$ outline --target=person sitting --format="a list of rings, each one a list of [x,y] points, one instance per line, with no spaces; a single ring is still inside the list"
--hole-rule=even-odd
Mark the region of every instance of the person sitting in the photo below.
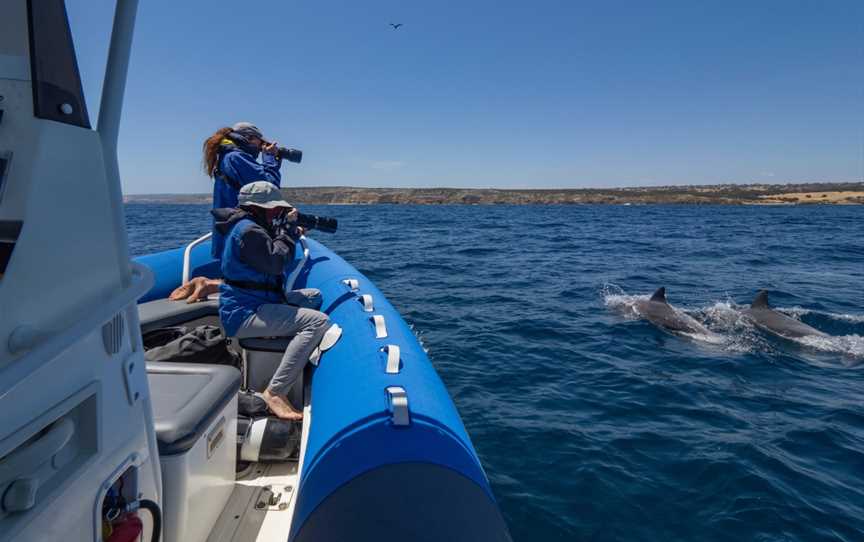
[[[306,306],[302,299],[315,300],[317,292],[311,289],[291,292],[291,296],[301,301],[289,300],[295,305],[287,305],[282,283],[286,265],[294,259],[295,244],[304,231],[291,223],[296,222],[297,210],[281,198],[278,187],[266,181],[257,181],[244,186],[239,190],[237,207],[215,209],[211,212],[215,218],[216,228],[226,239],[220,264],[224,280],[220,286],[219,315],[227,336],[239,338],[264,337],[292,337],[277,369],[262,396],[274,414],[283,419],[302,419],[302,413],[294,409],[285,396],[300,376],[313,351],[318,345],[328,328],[329,316]]]
[[[278,155],[278,142],[266,142],[260,129],[251,122],[239,122],[230,127],[224,127],[218,130],[203,143],[203,158],[205,173],[213,178],[213,209],[237,207],[238,193],[242,186],[255,181],[262,180],[268,181],[278,187],[281,187],[281,159]],[[211,254],[215,260],[221,259],[225,240],[213,222]],[[263,150],[263,155],[260,163],[256,160]]]

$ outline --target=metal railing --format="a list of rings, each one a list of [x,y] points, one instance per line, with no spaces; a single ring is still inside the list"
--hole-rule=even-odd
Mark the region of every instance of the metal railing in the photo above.
[[[191,271],[190,266],[191,252],[193,248],[208,240],[212,237],[212,232],[204,235],[193,241],[186,246],[183,257],[183,267],[182,271],[181,284],[184,284],[189,281],[189,276]]]
[[[293,290],[297,279],[309,259],[310,251],[306,242],[306,237],[302,235],[299,239],[299,243],[303,250],[303,257],[297,264],[293,270],[285,280],[283,287],[285,291]]]

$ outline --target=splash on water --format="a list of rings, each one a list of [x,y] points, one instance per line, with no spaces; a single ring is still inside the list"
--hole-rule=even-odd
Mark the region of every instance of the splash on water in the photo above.
[[[417,329],[413,323],[408,323],[408,327],[412,332],[420,345],[423,351],[429,356],[429,350],[423,339],[423,332]]]
[[[699,333],[677,332],[679,334],[693,339],[694,340],[715,345],[725,345],[729,342],[725,336],[713,332],[705,333]]]
[[[703,307],[694,309],[676,309],[694,318],[708,328],[711,334],[678,333],[704,343],[721,345],[728,351],[737,353],[758,352],[770,353],[777,350],[773,343],[742,312],[746,307],[728,299],[713,302]],[[823,337],[816,336],[792,339],[799,344],[825,353],[840,354],[847,359],[845,365],[864,365],[864,336],[852,334],[848,335]],[[607,283],[601,287],[601,295],[605,306],[620,313],[629,320],[638,320],[641,316],[636,301],[649,299],[649,295],[630,295],[619,285]],[[797,307],[779,307],[774,309],[799,320],[806,315],[816,315],[829,319],[846,322],[859,323],[864,322],[864,315],[840,314]]]
[[[636,306],[636,302],[640,300],[647,300],[651,297],[648,295],[627,295],[619,285],[607,283],[602,286],[600,291],[604,304],[611,309],[620,312],[627,320],[638,320],[641,316]]]
[[[795,339],[795,341],[806,346],[823,352],[842,355],[845,359],[843,360],[844,364],[852,366],[864,366],[864,336],[858,335],[846,335],[842,336],[809,336]]]
[[[832,320],[854,324],[859,324],[864,323],[864,314],[831,313],[831,312],[809,309],[798,306],[792,307],[780,307],[773,309],[800,320],[802,316],[806,316],[810,315],[817,316]]]
[[[744,307],[729,300],[724,300],[711,303],[696,311],[695,316],[703,321],[704,325],[713,331],[725,337],[724,347],[729,351],[737,353],[760,352],[770,352],[774,350],[769,342],[760,334],[758,330],[741,311]]]

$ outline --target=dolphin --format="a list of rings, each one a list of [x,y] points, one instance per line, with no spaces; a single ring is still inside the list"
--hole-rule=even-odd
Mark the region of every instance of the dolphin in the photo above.
[[[661,287],[647,300],[641,299],[636,301],[635,306],[640,315],[656,326],[670,331],[703,335],[707,337],[716,337],[716,334],[709,330],[694,318],[668,304],[666,297],[665,287]]]
[[[754,299],[750,307],[742,312],[757,326],[767,331],[785,338],[794,339],[809,336],[827,337],[829,335],[793,318],[772,309],[769,304],[767,291],[761,290]]]

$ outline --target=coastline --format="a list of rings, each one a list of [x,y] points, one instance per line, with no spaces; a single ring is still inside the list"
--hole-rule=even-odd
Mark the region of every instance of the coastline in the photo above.
[[[473,189],[451,188],[369,188],[347,187],[289,187],[281,190],[288,201],[300,204],[367,205],[384,204],[431,205],[538,205],[598,204],[631,205],[672,204],[736,205],[864,205],[864,182],[848,183],[822,183],[727,185],[669,186],[594,189]],[[190,204],[210,204],[210,194],[154,194],[150,195],[130,195],[123,197],[126,203]]]

